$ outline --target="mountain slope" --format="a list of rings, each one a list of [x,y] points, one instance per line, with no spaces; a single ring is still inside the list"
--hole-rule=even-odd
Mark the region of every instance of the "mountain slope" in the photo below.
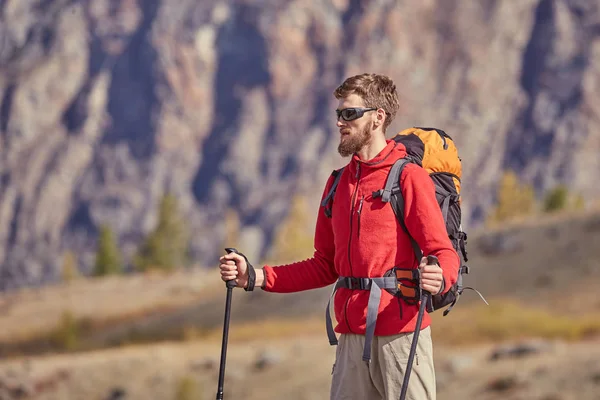
[[[411,125],[440,126],[457,140],[464,163],[465,225],[478,227],[494,199],[494,188],[504,168],[513,168],[524,181],[534,184],[539,193],[561,181],[590,200],[598,195],[600,135],[600,8],[595,0],[527,0],[516,2],[439,0],[417,3],[341,1],[181,1],[176,4],[160,0],[138,1],[7,0],[0,3],[0,186],[0,285],[3,289],[57,280],[62,251],[71,250],[78,253],[83,272],[90,270],[98,226],[106,222],[116,231],[127,259],[156,221],[156,208],[162,194],[169,191],[177,196],[192,232],[191,254],[198,263],[211,265],[219,253],[225,232],[224,215],[233,209],[241,221],[240,242],[253,260],[265,255],[278,224],[287,214],[290,194],[304,193],[317,202],[329,171],[345,162],[335,152],[337,142],[332,111],[336,105],[331,91],[347,76],[368,70],[388,74],[396,81],[402,107],[389,135]]]

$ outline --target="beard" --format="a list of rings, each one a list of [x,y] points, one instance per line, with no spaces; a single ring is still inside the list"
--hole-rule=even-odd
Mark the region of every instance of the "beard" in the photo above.
[[[370,130],[368,124],[367,124],[362,131],[356,134],[352,134],[340,137],[340,142],[338,146],[338,150],[339,154],[343,157],[347,157],[353,154],[358,152],[365,146],[370,143],[371,137]]]

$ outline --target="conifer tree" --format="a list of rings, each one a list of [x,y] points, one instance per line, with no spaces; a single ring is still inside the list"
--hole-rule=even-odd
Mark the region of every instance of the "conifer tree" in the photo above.
[[[558,185],[548,192],[545,198],[544,205],[544,211],[548,213],[553,213],[567,208],[569,200],[569,196],[568,189],[563,185]]]
[[[118,274],[122,272],[122,258],[112,231],[107,225],[102,225],[100,228],[99,238],[98,240],[94,273],[95,276],[104,276],[114,274]]]
[[[155,229],[151,232],[142,245],[134,262],[137,269],[143,271],[150,269],[172,270],[179,267],[183,267],[187,262],[188,238],[187,228],[183,218],[179,212],[177,198],[171,194],[166,194],[161,200],[159,207],[158,223]]]

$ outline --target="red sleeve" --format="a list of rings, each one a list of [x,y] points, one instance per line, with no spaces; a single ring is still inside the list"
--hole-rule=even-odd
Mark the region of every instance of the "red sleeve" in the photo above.
[[[434,185],[426,170],[414,164],[409,164],[404,169],[401,180],[401,187],[405,202],[405,218],[407,229],[420,247],[424,255],[433,255],[437,257],[444,276],[444,293],[448,291],[456,281],[460,263],[458,254],[453,248],[447,233],[441,210],[437,202]]]
[[[315,251],[313,257],[306,260],[286,265],[276,266],[270,266],[266,265],[262,268],[265,274],[266,285],[264,291],[284,293],[295,292],[323,287],[332,284],[337,280],[338,276],[334,266],[334,244],[331,220],[326,217],[322,209],[319,209],[316,224],[314,242]],[[321,199],[326,196],[333,182],[333,177],[331,176],[327,183]]]

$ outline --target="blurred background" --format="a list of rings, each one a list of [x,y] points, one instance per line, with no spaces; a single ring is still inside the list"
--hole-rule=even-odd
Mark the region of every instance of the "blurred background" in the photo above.
[[[333,90],[348,76],[364,72],[387,74],[397,83],[401,110],[388,131],[389,137],[410,126],[432,126],[443,129],[456,141],[463,164],[463,228],[467,231],[470,273],[465,279],[487,297],[487,307],[469,290],[449,315],[432,314],[439,399],[600,399],[600,184],[600,3],[596,0],[404,0],[0,0],[0,399],[210,399],[216,394],[225,294],[216,266],[224,247],[235,246],[256,265],[286,263],[310,257],[315,219],[324,184],[332,170],[348,162],[338,155]],[[331,287],[289,295],[235,291],[224,397],[243,399],[327,399],[335,348],[328,345],[323,314]]]

